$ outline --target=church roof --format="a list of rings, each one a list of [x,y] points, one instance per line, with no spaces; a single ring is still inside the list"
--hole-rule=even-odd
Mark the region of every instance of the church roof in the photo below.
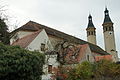
[[[30,29],[29,26],[30,28],[31,26],[31,30],[36,30],[45,29],[45,30],[48,35],[52,35],[63,39],[70,42],[79,44],[83,45],[84,44],[88,44],[89,45],[92,52],[98,53],[102,55],[108,55],[108,53],[98,46],[91,43],[85,41],[76,37],[69,35],[65,33],[52,28],[48,27],[44,25],[42,25],[32,21],[30,21],[21,27],[13,31],[11,34],[13,34],[18,31],[21,30],[26,30]]]
[[[105,55],[101,56],[95,56],[95,61],[99,61],[103,59],[108,60],[112,60],[112,55]]]
[[[26,48],[37,36],[41,31],[40,29],[39,31],[37,31],[31,34],[19,39],[12,43],[14,44],[11,45],[18,45],[23,48]]]

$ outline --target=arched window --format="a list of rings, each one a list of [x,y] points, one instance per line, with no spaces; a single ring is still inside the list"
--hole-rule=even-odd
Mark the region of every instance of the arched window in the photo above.
[[[93,35],[93,32],[91,32],[91,35]]]
[[[110,26],[109,29],[110,32],[112,30]]]
[[[106,26],[106,32],[108,30]]]
[[[90,32],[88,32],[88,35],[90,35]]]

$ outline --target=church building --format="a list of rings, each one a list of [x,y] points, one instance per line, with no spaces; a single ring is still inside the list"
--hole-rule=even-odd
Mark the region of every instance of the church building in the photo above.
[[[103,24],[103,32],[104,36],[105,50],[98,46],[96,40],[96,29],[93,23],[91,14],[89,15],[88,20],[88,25],[86,30],[87,32],[87,41],[85,41],[76,37],[70,35],[52,28],[40,24],[32,21],[30,21],[24,25],[17,29],[12,32],[11,31],[11,35],[10,44],[14,46],[17,45],[18,45],[21,47],[31,51],[38,51],[46,55],[45,64],[43,68],[43,70],[45,74],[42,76],[43,80],[48,78],[52,74],[55,72],[51,70],[54,68],[60,67],[58,66],[61,65],[69,65],[78,64],[84,61],[88,61],[93,62],[98,61],[102,59],[112,60],[116,62],[118,59],[115,42],[114,31],[113,23],[110,18],[109,16],[109,12],[106,7],[105,12],[105,16]]]

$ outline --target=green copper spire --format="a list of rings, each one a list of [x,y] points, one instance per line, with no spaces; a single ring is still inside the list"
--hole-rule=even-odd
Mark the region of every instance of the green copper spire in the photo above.
[[[94,25],[92,21],[92,17],[90,13],[88,19],[88,27],[87,25],[88,28],[93,27],[94,27]]]
[[[102,23],[106,23],[111,22],[112,24],[112,22],[109,16],[109,12],[106,6],[104,13],[105,13],[105,15],[104,22]]]

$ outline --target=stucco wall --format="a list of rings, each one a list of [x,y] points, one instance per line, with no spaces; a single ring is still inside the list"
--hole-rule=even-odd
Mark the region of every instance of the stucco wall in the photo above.
[[[48,65],[52,65],[53,69],[55,66],[56,68],[60,65],[58,61],[57,60],[57,54],[53,54],[55,55],[46,55],[44,69],[45,67],[44,72],[47,72],[44,74],[48,74]]]
[[[116,61],[114,62],[118,61],[118,54],[117,54],[115,40],[114,31],[107,31],[105,32],[104,33],[104,40],[105,46],[105,50],[112,55],[113,59],[113,61]]]
[[[87,37],[87,41],[93,44],[96,44],[96,36],[94,35],[90,35]]]
[[[54,49],[56,45],[57,44],[62,41],[63,41],[63,39],[50,35],[48,35],[51,43]]]
[[[56,68],[57,69],[60,64],[59,63],[57,60],[57,54],[53,54],[51,55],[46,55],[45,62],[45,66],[44,64],[43,69],[44,75],[42,75],[42,80],[50,80],[51,76],[54,75],[54,68]],[[52,65],[52,73],[49,73],[48,70],[48,65]]]
[[[115,42],[114,32],[112,31],[106,31],[105,33],[104,31],[104,36],[105,46],[105,50],[110,53],[111,53],[111,51],[112,49],[116,51],[116,47]]]

